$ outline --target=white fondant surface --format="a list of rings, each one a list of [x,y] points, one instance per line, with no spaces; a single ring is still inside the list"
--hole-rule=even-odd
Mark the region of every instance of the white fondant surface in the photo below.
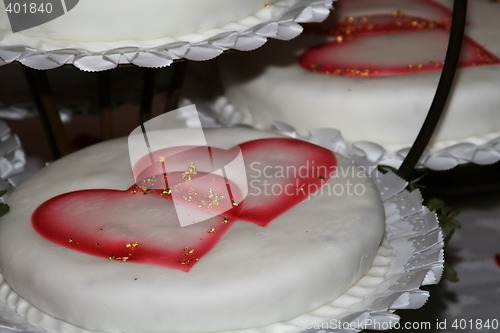
[[[204,32],[230,24],[238,22],[250,16],[257,16],[253,19],[272,19],[280,9],[273,5],[279,0],[256,0],[252,1],[238,0],[192,0],[188,1],[178,0],[148,0],[140,2],[134,1],[112,0],[103,1],[97,0],[81,0],[77,5],[63,15],[43,24],[18,32],[13,33],[9,24],[9,20],[6,9],[0,10],[0,45],[24,45],[44,51],[63,48],[81,48],[94,52],[98,52],[114,48],[128,46],[151,47],[174,41],[183,36],[191,35],[191,41],[195,42]]]
[[[37,234],[31,226],[31,214],[38,205],[55,195],[78,189],[93,188],[127,189],[132,183],[126,139],[111,141],[88,148],[55,162],[21,185],[9,198],[11,212],[2,219],[0,225],[0,271],[8,285],[20,296],[37,308],[72,325],[94,331],[117,332],[209,332],[270,326],[269,333],[280,329],[278,322],[287,321],[331,302],[364,275],[370,267],[384,232],[384,210],[378,190],[368,177],[353,166],[349,160],[338,155],[340,176],[332,178],[327,184],[360,184],[365,192],[362,196],[342,195],[315,195],[280,216],[265,228],[246,223],[237,223],[225,234],[220,243],[187,273],[166,268],[107,260],[72,251],[49,242]],[[268,134],[246,129],[205,131],[211,145],[227,148],[237,143],[275,134]],[[32,310],[26,315],[30,321],[52,331],[65,331],[44,316]],[[186,137],[186,130],[172,131],[171,141]],[[13,296],[16,301],[12,306],[26,308],[27,304]],[[151,222],[144,219],[144,229]]]
[[[440,76],[440,72],[384,77],[360,78],[317,74],[303,69],[297,62],[297,56],[304,48],[323,43],[325,38],[304,34],[285,44],[280,42],[270,43],[260,50],[247,54],[232,54],[220,59],[222,78],[225,89],[225,95],[230,105],[223,103],[218,112],[230,123],[250,123],[260,128],[270,128],[273,120],[285,122],[306,137],[311,129],[323,127],[339,129],[347,142],[368,141],[380,144],[390,151],[408,147],[413,143],[430,107]],[[462,142],[485,143],[500,134],[500,118],[498,114],[500,79],[500,65],[459,68],[444,116],[431,142],[431,148],[442,149],[444,141],[449,146]],[[466,34],[494,54],[500,55],[498,40],[500,4],[485,0],[474,0],[469,2]],[[340,17],[399,12],[429,19],[436,19],[432,10],[427,15],[426,1],[376,1],[366,0],[356,1],[359,5],[343,9],[342,1],[349,5],[349,0],[341,0],[333,13]],[[376,36],[371,39],[382,49],[389,49],[404,56],[416,51],[405,44],[405,35]],[[433,40],[419,40],[432,44],[418,48],[424,54],[436,52],[444,54],[447,40],[432,45]],[[352,58],[364,50],[352,49],[340,52],[342,57]],[[451,1],[441,0],[437,2],[451,8]],[[377,59],[377,64],[384,64],[384,59]],[[357,52],[349,55],[348,51]]]

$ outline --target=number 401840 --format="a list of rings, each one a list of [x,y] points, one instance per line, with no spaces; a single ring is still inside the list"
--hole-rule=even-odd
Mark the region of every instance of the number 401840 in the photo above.
[[[43,3],[45,2],[37,3],[33,2],[29,3],[25,3],[9,2],[6,7],[6,12],[10,14],[28,14],[45,13],[49,14],[52,13],[53,7],[51,2]]]
[[[491,330],[489,329],[497,330],[499,327],[499,323],[498,319],[468,319],[470,320],[462,319],[455,319],[452,324],[452,329],[463,330],[485,330],[483,329]]]

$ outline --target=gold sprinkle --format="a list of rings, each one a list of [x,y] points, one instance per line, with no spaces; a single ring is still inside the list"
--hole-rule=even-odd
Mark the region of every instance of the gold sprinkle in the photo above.
[[[186,256],[187,256],[194,253],[195,251],[195,249],[194,248],[186,247],[185,247],[183,251],[183,255]]]
[[[223,223],[226,224],[230,222],[229,218],[225,217],[224,216]]]
[[[401,15],[401,12],[399,11],[394,11],[393,13],[392,11],[392,16],[395,17],[397,17]]]
[[[127,256],[121,257],[111,256],[110,255],[109,260],[114,260],[126,262],[127,261],[131,258]]]
[[[159,157],[159,159],[160,163],[164,163],[165,161],[165,157]]]
[[[322,69],[322,65],[318,63],[313,63],[309,65],[310,69],[313,71],[321,71]]]
[[[192,175],[198,174],[195,166],[193,162],[190,162],[190,164],[188,168],[182,175],[182,179],[186,181],[190,181],[192,179]]]
[[[130,244],[132,243],[128,243],[124,246],[129,249],[133,249],[137,247],[138,245],[139,247],[139,243],[137,242],[133,242],[135,243]]]
[[[317,177],[323,182],[327,181],[326,180],[326,178],[324,176],[320,175]]]
[[[189,247],[185,247],[183,251],[183,256],[186,257],[187,257],[194,254],[195,253],[195,249]],[[198,261],[198,258],[194,257],[195,258],[190,257],[192,258],[184,258],[183,260],[179,261],[180,264],[185,265],[190,265],[192,261]]]
[[[211,228],[208,232],[209,233],[216,233],[216,229],[215,228]]]
[[[73,238],[69,238],[68,242],[71,243],[73,243]]]
[[[205,196],[207,199],[211,199],[209,201],[203,200],[202,200],[200,206],[199,204],[200,209],[202,207],[211,208],[215,206],[220,206],[221,204],[222,199],[224,199],[224,196],[215,193],[211,187],[209,190],[209,193]]]

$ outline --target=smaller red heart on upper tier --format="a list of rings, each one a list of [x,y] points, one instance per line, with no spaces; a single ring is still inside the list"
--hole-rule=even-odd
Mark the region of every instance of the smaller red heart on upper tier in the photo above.
[[[324,74],[357,77],[373,77],[402,75],[438,71],[442,70],[449,37],[449,19],[452,13],[448,11],[448,16],[439,21],[432,21],[397,13],[380,14],[347,19],[331,29],[317,26],[309,29],[313,32],[331,36],[331,42],[305,50],[299,58],[299,62],[302,67],[313,72]],[[464,36],[460,67],[484,65],[500,64],[500,59],[470,38]]]

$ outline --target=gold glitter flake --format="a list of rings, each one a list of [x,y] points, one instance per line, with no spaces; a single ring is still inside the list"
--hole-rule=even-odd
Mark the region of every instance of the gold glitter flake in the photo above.
[[[195,250],[194,248],[186,247],[183,250],[183,255],[186,256],[193,254],[194,254]]]
[[[181,265],[191,265],[192,262],[195,261],[193,262],[198,262],[199,259],[197,258],[193,258],[195,259],[185,259],[181,261],[180,262]]]
[[[216,229],[215,228],[211,228],[208,232],[208,233],[212,233],[212,234],[216,233]]]
[[[230,222],[229,218],[225,217],[224,218],[222,223],[225,224],[229,223]]]
[[[196,249],[189,247],[185,247],[183,250],[183,255],[184,259],[183,259],[178,262],[182,265],[191,265],[193,261],[194,262],[197,262],[199,259],[195,257],[194,258],[195,250]]]
[[[129,260],[131,258],[128,256],[122,256],[124,257],[118,256],[119,257],[115,256],[110,256],[109,259],[110,260],[122,261],[125,262]]]
[[[188,194],[183,196],[183,199],[188,202],[192,202],[194,198],[198,194],[194,188],[190,188],[188,192]]]
[[[182,179],[186,181],[190,181],[192,178],[192,176],[197,174],[197,171],[195,166],[193,162],[191,162],[188,168],[182,175]]]
[[[139,246],[139,243],[137,242],[133,242],[135,243],[128,243],[124,246],[129,249],[134,249]]]
[[[111,256],[107,258],[110,260],[121,261],[125,262],[132,259],[132,258],[136,256],[136,254],[134,253],[128,253],[128,256]]]
[[[212,187],[211,189],[210,187],[209,192],[205,197],[210,200],[202,200],[200,205],[198,206],[200,207],[211,208],[215,206],[219,206],[222,204],[221,202],[224,197],[225,196],[217,194],[213,191]]]

